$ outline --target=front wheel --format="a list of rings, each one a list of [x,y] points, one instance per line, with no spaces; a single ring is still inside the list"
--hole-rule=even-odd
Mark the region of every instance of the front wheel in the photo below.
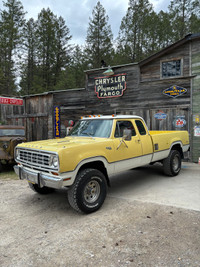
[[[36,184],[31,184],[33,183],[28,182],[29,186],[33,191],[38,193],[41,194],[49,194],[54,192],[55,190],[54,188],[46,187],[45,186],[41,188]]]
[[[164,159],[163,163],[164,173],[169,176],[174,176],[178,175],[181,169],[181,156],[179,152],[180,151],[175,150],[171,150],[170,154],[169,155],[166,159]]]
[[[69,188],[68,193],[68,199],[70,206],[74,209],[79,212],[88,213],[86,214],[91,213],[98,210],[102,205],[106,197],[107,191],[107,185],[105,176],[99,170],[93,169],[89,169],[89,168],[83,170],[79,172],[73,185]]]

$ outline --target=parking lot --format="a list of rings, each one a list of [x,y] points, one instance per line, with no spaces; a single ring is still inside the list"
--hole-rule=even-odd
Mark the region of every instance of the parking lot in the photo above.
[[[171,266],[189,266],[196,267],[200,265],[200,165],[189,163],[183,163],[182,171],[177,177],[169,178],[163,175],[160,165],[148,166],[126,172],[111,178],[111,183],[105,203],[98,212],[88,215],[78,214],[70,208],[67,199],[67,189],[59,190],[49,196],[39,195],[30,190],[26,182],[8,178],[0,180],[0,266],[67,266],[98,266],[102,267],[131,266]]]

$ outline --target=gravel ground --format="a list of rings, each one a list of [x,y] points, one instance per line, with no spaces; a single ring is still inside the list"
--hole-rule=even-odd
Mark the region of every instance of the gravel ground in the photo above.
[[[78,267],[82,266],[109,267],[128,266],[157,267],[161,266],[172,267],[200,267],[200,212],[168,206],[129,200],[108,196],[103,206],[98,212],[88,215],[80,215],[71,209],[67,200],[67,190],[63,189],[47,196],[41,196],[30,190],[26,182],[17,180],[1,179],[0,184],[0,267],[55,266]]]

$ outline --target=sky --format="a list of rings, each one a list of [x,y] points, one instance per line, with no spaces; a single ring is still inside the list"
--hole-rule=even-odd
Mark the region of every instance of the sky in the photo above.
[[[92,17],[92,12],[98,1],[99,0],[73,0],[69,1],[65,0],[21,0],[25,11],[27,12],[26,17],[27,19],[31,18],[37,19],[37,16],[43,8],[49,8],[55,15],[63,17],[69,30],[72,37],[71,43],[80,45],[84,44],[86,38],[88,25],[89,25],[89,17]],[[106,14],[109,18],[109,25],[111,25],[112,32],[114,36],[114,39],[117,38],[122,18],[126,15],[126,12],[128,8],[128,4],[129,0],[100,0],[101,3],[106,10]],[[170,0],[149,0],[150,3],[152,3],[155,11],[158,12],[161,10],[166,11],[170,3]],[[0,9],[3,10],[3,1],[0,0]]]

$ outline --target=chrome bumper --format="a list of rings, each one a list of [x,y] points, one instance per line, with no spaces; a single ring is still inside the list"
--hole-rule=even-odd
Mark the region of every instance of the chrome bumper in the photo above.
[[[37,184],[38,184],[38,186],[42,188],[44,186],[53,188],[58,189],[62,187],[63,185],[63,179],[59,177],[53,176],[51,176],[47,174],[41,173],[37,171],[31,170],[31,171],[23,167],[16,165],[15,164],[14,169],[15,171],[21,180],[25,180],[24,179],[32,183]]]

